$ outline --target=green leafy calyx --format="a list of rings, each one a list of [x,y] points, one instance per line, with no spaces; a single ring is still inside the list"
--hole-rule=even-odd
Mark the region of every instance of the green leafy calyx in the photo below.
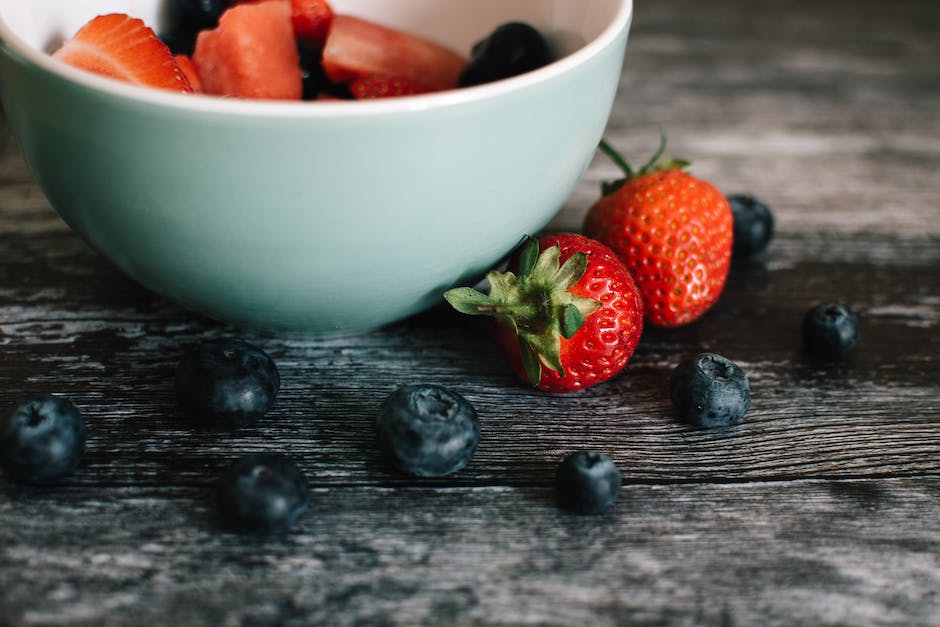
[[[512,272],[490,272],[487,276],[490,287],[488,295],[468,287],[451,289],[444,294],[445,299],[459,312],[471,315],[484,315],[493,317],[512,328],[519,340],[523,365],[530,383],[534,386],[540,383],[543,365],[563,376],[565,372],[560,356],[561,338],[570,339],[584,323],[587,317],[601,306],[599,302],[572,294],[570,290],[583,276],[587,268],[587,255],[583,252],[574,253],[564,263],[560,263],[560,248],[557,244],[539,252],[538,240],[528,236],[520,252],[518,276]]]

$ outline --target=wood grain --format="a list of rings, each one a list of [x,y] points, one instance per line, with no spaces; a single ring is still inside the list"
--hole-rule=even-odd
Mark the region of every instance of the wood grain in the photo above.
[[[217,531],[209,491],[193,488],[113,489],[103,501],[98,490],[57,488],[42,494],[12,494],[0,507],[2,517],[0,567],[17,577],[6,577],[4,614],[18,624],[136,625],[149,624],[266,625],[576,625],[740,624],[931,625],[940,611],[940,558],[935,547],[940,525],[935,515],[940,489],[938,479],[888,479],[876,481],[799,481],[737,485],[627,486],[612,511],[590,520],[557,510],[550,490],[506,488],[372,488],[314,490],[310,514],[287,540],[258,542]]]
[[[940,14],[933,0],[811,2],[659,0],[637,4],[627,61],[606,137],[639,164],[666,130],[670,152],[693,160],[692,171],[729,192],[753,192],[774,207],[778,235],[762,260],[734,267],[721,301],[704,319],[678,330],[647,329],[628,369],[608,383],[578,394],[551,396],[525,388],[507,371],[481,322],[441,308],[357,338],[263,337],[193,315],[137,286],[87,247],[52,211],[0,123],[0,408],[34,391],[61,393],[80,405],[89,427],[88,452],[79,470],[59,486],[37,490],[0,481],[0,625],[940,625],[940,177],[940,73]],[[278,363],[284,384],[273,411],[258,428],[223,435],[198,432],[180,420],[171,386],[175,364],[187,346],[210,336],[240,335],[264,347]],[[480,411],[483,438],[473,461],[455,477],[421,480],[400,476],[385,465],[373,447],[372,421],[379,403],[398,383],[442,383],[464,394]],[[246,452],[281,450],[295,456],[314,487],[310,510],[294,533],[280,542],[221,533],[214,513],[213,486],[221,469]],[[744,423],[730,430],[696,431],[675,422],[667,394],[670,372],[677,362],[700,351],[722,352],[748,373],[754,401]],[[556,508],[551,490],[555,465],[569,451],[589,448],[609,453],[624,473],[624,490],[613,510],[599,517],[572,516]],[[804,311],[820,300],[845,301],[861,315],[861,343],[843,363],[821,363],[803,353],[797,329]],[[599,155],[549,228],[577,230],[602,181],[617,176],[612,163]]]

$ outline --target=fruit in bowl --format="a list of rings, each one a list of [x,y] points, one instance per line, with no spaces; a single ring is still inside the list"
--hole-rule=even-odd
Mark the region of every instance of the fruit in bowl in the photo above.
[[[352,102],[291,102],[197,96],[117,81],[70,66],[51,55],[95,16],[119,12],[134,17],[160,33],[169,18],[166,3],[154,0],[43,1],[0,0],[0,94],[10,127],[50,204],[92,247],[146,287],[201,314],[252,328],[308,334],[358,333],[395,321],[439,303],[445,289],[484,273],[524,237],[544,227],[564,203],[593,155],[604,129],[618,85],[632,9],[631,0],[574,0],[517,4],[497,0],[454,0],[450,2],[334,0],[333,11],[384,25],[468,54],[481,37],[507,22],[522,21],[538,29],[552,45],[557,61],[525,74],[485,84],[404,97]]]

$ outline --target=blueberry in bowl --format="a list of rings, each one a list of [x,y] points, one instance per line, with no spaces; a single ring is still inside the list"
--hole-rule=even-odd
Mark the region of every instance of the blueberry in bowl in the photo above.
[[[740,422],[750,407],[751,399],[750,386],[744,371],[734,362],[720,355],[709,353],[702,353],[682,362],[674,369],[670,381],[670,396],[679,419],[693,426],[708,428],[726,427]]]
[[[174,54],[192,55],[197,35],[200,30],[211,28],[217,25],[219,17],[235,0],[170,0],[168,4],[168,27],[160,36]]]
[[[0,416],[0,465],[12,480],[22,483],[43,485],[53,483],[73,472],[78,465],[85,450],[86,430],[84,421],[77,407],[71,401],[59,396],[44,394],[30,397],[14,405]]]
[[[539,31],[529,24],[521,22],[508,22],[498,26],[486,37],[475,44],[472,49],[471,58],[459,76],[459,86],[477,85],[512,77],[543,67],[553,60],[550,45]]]
[[[171,10],[174,14],[175,21],[180,25],[194,31],[211,27],[217,24],[219,18],[227,7],[233,4],[233,0],[171,0],[170,5]]]
[[[380,408],[375,423],[376,436],[379,449],[391,464],[404,473],[424,477],[441,477],[458,471],[468,463],[476,450],[480,437],[480,423],[475,407],[461,395],[437,384],[401,385],[387,397]]]

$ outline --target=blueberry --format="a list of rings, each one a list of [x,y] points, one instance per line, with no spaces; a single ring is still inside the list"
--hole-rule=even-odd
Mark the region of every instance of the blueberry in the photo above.
[[[680,419],[692,425],[703,427],[723,427],[739,422],[750,407],[750,388],[745,374],[737,364],[719,355],[708,353],[703,353],[679,364],[673,372],[670,383],[671,399]]]
[[[858,342],[858,320],[856,315],[844,305],[833,303],[822,303],[811,308],[804,316],[802,323],[802,334],[805,346],[813,354],[823,358],[838,359],[844,357]]]
[[[177,26],[193,32],[203,29],[215,27],[221,14],[232,4],[231,0],[173,0],[172,6],[173,14]]]
[[[471,58],[460,75],[458,83],[463,87],[481,84],[515,76],[542,67],[552,61],[552,55],[548,44],[540,32],[530,25],[520,22],[509,22],[499,26],[489,35],[474,45],[471,52]]]
[[[738,194],[727,196],[733,215],[733,258],[737,260],[746,260],[754,258],[765,250],[773,237],[774,231],[774,219],[770,208],[762,201],[750,195]]]
[[[172,0],[170,3],[169,22],[167,30],[162,32],[160,38],[174,54],[180,54],[191,55],[194,49],[197,36],[201,30],[214,28],[218,24],[219,16],[234,2],[231,0]]]
[[[268,412],[274,401],[280,385],[279,373],[275,362],[262,350],[244,341],[236,339],[218,339],[202,343],[185,355],[178,365],[176,373],[176,391],[178,400],[185,416],[197,425],[212,429],[233,429],[253,425]]]
[[[264,534],[283,534],[293,527],[307,508],[309,492],[308,484],[302,472],[292,460],[282,455],[270,453],[259,453],[244,456],[223,473],[219,483],[219,508],[225,524],[234,530]]]
[[[11,408],[0,417],[0,462],[10,478],[23,483],[40,484],[52,483],[69,474],[76,468],[85,450],[85,425],[78,409],[67,399],[50,395],[39,395],[24,400]]]
[[[619,494],[621,487],[621,475],[616,465],[608,456],[601,453],[584,451],[571,454],[558,465],[556,473],[556,492],[561,506],[578,513],[593,514],[602,512],[610,508]]]
[[[174,55],[184,55],[191,56],[194,50],[197,32],[184,27],[176,27],[171,30],[160,35],[160,38],[167,46]]]
[[[299,61],[302,74],[302,83],[303,87],[302,96],[304,100],[313,100],[320,94],[329,83],[321,64],[321,53],[320,49],[302,40],[296,42],[299,57]]]
[[[377,442],[380,449],[393,465],[404,472],[418,476],[431,477],[448,475],[465,466],[474,453],[479,442],[480,428],[478,417],[474,407],[459,394],[435,385],[404,385],[393,391],[381,406],[376,421]]]
[[[342,83],[333,83],[326,74],[322,66],[322,49],[298,38],[297,47],[302,75],[302,96],[304,100],[314,100],[321,96],[326,96],[339,99],[353,99],[347,85]]]

